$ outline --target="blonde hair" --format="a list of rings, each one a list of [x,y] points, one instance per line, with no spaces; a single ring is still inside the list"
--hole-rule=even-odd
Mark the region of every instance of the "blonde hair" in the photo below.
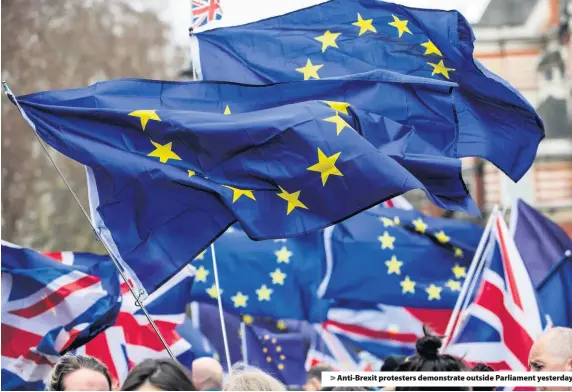
[[[242,364],[235,364],[230,375],[229,375],[223,390],[226,391],[287,391],[286,387],[279,381],[270,375],[255,367]]]

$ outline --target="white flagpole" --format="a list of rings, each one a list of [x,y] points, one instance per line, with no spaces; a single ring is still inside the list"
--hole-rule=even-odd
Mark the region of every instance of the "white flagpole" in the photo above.
[[[241,345],[243,360],[244,365],[248,367],[248,353],[246,337],[246,324],[242,320],[240,325],[241,337]]]
[[[210,248],[211,248],[212,257],[213,265],[213,272],[215,280],[215,285],[217,292],[217,298],[219,314],[221,325],[224,346],[228,369],[228,373],[231,374],[231,369],[232,369],[227,336],[221,297],[219,281],[217,265],[215,251],[214,243],[212,243]]]
[[[495,206],[488,221],[480,241],[477,247],[466,278],[464,282],[446,329],[443,347],[443,351],[450,342],[453,337],[452,334],[458,323],[461,314],[466,308],[477,283],[478,277],[484,266],[484,253],[486,244],[495,219],[498,213],[498,206]]]

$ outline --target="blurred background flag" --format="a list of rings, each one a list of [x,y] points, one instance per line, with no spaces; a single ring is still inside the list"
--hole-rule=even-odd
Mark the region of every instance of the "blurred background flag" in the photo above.
[[[376,308],[377,304],[404,307],[417,318],[430,324],[433,329],[439,332],[443,332],[459,293],[483,229],[468,222],[439,218],[431,218],[413,210],[407,211],[394,208],[375,207],[325,230],[327,272],[318,292],[325,298],[340,301],[353,301],[369,303]]]
[[[3,241],[2,248],[2,390],[27,389],[36,389],[42,385],[60,354],[85,344],[115,322],[120,307],[119,288],[115,267],[108,258],[82,254],[65,256],[66,264],[62,263],[29,249],[21,248]],[[69,265],[70,261],[75,259],[77,263]]]
[[[221,20],[223,13],[220,4],[220,0],[191,0],[192,20],[192,27],[194,28],[205,25],[215,20]]]
[[[252,241],[239,226],[235,225],[215,241],[215,248],[223,308],[229,312],[252,316],[266,316],[276,319],[292,319],[316,321],[324,321],[328,302],[317,297],[316,291],[323,275],[322,271],[324,255],[322,235],[319,231],[295,238],[261,241]],[[217,296],[212,263],[212,254],[210,248],[199,255],[191,264],[197,268],[197,275],[191,296],[194,301],[209,302],[215,304]]]
[[[518,199],[512,214],[511,229],[514,236],[514,241],[525,265],[535,286],[544,311],[550,316],[554,325],[572,327],[572,253],[572,239],[559,226],[522,200]]]
[[[16,98],[7,91],[30,124],[47,143],[62,153],[88,166],[88,179],[93,220],[115,257],[133,270],[135,276],[149,293],[153,291],[204,249],[232,223],[239,220],[244,231],[253,239],[282,238],[317,230],[411,189],[420,188],[439,206],[479,213],[460,178],[461,166],[460,160],[447,157],[442,150],[454,148],[456,124],[451,93],[452,83],[424,79],[378,70],[358,78],[277,84],[262,87],[220,83],[188,83],[124,80],[97,83],[82,89],[46,92]],[[431,137],[420,135],[413,126],[401,124],[395,121],[420,117],[431,126]],[[362,109],[348,107],[346,97],[353,97],[352,102],[363,101]],[[363,111],[366,106],[374,109],[372,113]]]
[[[547,324],[530,277],[502,216],[496,213],[491,216],[493,223],[483,256],[485,262],[481,280],[475,295],[467,308],[462,310],[459,321],[451,332],[452,339],[446,348],[446,352],[462,357],[470,363],[486,363],[496,370],[527,371],[529,351],[534,341]]]
[[[244,25],[203,31],[195,35],[192,53],[199,77],[204,80],[221,80],[254,84],[335,77],[381,69],[434,79],[456,81],[460,86],[454,93],[458,105],[459,137],[458,148],[450,153],[455,157],[478,156],[491,161],[514,180],[519,180],[533,163],[540,140],[545,136],[542,120],[523,96],[507,82],[488,70],[473,58],[473,31],[465,18],[458,11],[425,10],[374,0],[333,0],[297,11]],[[264,46],[263,52],[256,49]]]

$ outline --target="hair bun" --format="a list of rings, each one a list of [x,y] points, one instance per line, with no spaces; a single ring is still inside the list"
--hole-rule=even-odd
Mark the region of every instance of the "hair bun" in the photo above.
[[[416,350],[419,356],[426,358],[433,358],[438,356],[438,351],[442,344],[440,337],[430,335],[426,335],[426,336],[419,338],[416,343]]]

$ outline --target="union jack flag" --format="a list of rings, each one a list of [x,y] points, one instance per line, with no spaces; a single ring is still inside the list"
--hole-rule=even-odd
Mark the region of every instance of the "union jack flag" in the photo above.
[[[220,0],[192,0],[192,27],[195,28],[206,24],[215,20],[220,20],[223,14],[220,5]]]
[[[75,266],[58,262],[37,252],[2,241],[2,390],[27,389],[42,389],[46,378],[60,355],[87,342],[114,322],[120,307],[119,287],[117,283],[115,269],[110,260],[94,256]],[[66,253],[65,260],[69,262],[74,256]]]
[[[453,329],[452,338],[446,349],[448,353],[462,357],[469,363],[483,362],[491,366],[496,370],[523,371],[528,370],[528,355],[533,342],[545,325],[545,319],[542,315],[533,285],[520,255],[502,217],[497,215],[494,220],[484,253],[485,264],[478,292],[457,323],[459,327]]]

